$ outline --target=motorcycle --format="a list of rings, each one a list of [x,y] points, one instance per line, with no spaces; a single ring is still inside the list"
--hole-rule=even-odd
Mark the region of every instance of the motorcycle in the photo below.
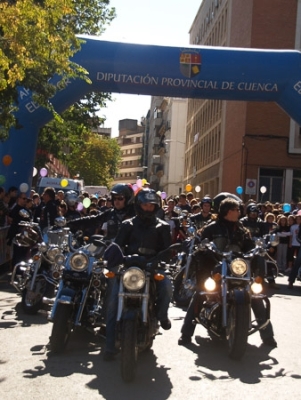
[[[204,289],[197,293],[197,310],[195,320],[207,329],[209,335],[213,340],[217,339],[227,341],[228,345],[228,354],[230,358],[238,360],[242,358],[245,352],[248,340],[248,336],[261,329],[265,328],[269,322],[270,316],[270,302],[266,295],[261,293],[263,289],[261,277],[253,275],[251,270],[250,263],[253,257],[258,255],[264,256],[267,250],[263,241],[257,241],[254,249],[247,253],[223,252],[219,251],[213,242],[208,243],[206,239],[202,242],[200,251],[209,250],[221,260],[216,266],[210,276],[204,281]],[[265,303],[266,315],[265,322],[251,321],[251,302],[256,299]]]
[[[160,260],[165,252],[178,248],[181,244],[173,244],[167,249],[157,254],[157,256],[149,260],[139,256],[132,256],[126,257],[125,263],[121,265],[117,272],[112,273],[111,277],[119,277],[119,285],[116,334],[116,341],[115,345],[117,349],[121,349],[121,373],[122,379],[126,382],[134,381],[137,365],[138,353],[151,348],[155,337],[159,332],[159,325],[156,316],[155,306],[156,296],[156,286],[155,281],[165,279],[165,275],[162,272],[166,269],[166,264]]]
[[[176,265],[177,272],[174,277],[173,282],[173,299],[175,303],[178,307],[187,307],[195,291],[196,285],[196,278],[195,269],[190,268],[192,259],[192,255],[197,248],[198,244],[200,241],[200,236],[198,235],[196,227],[192,224],[188,216],[185,214],[180,216],[180,221],[184,218],[186,222],[186,231],[187,239],[182,242],[182,250],[177,254],[177,258]]]
[[[15,265],[13,269],[10,283],[22,296],[21,304],[24,312],[31,315],[36,314],[39,310],[43,308],[43,304],[42,300],[44,296],[52,297],[54,294],[55,289],[58,283],[58,266],[55,262],[56,258],[60,258],[62,251],[62,244],[59,246],[50,245],[47,235],[51,234],[59,238],[58,241],[62,242],[65,232],[61,229],[65,223],[64,219],[57,217],[55,231],[51,232],[50,231],[41,232],[38,224],[33,222],[20,222],[21,232],[14,239],[14,243],[19,246],[28,247],[30,254],[30,258]],[[30,215],[26,210],[20,210],[21,213]]]
[[[91,243],[78,248],[73,247],[73,238],[71,233],[69,233],[68,242],[69,252],[64,259],[61,277],[55,299],[52,301],[46,297],[42,300],[47,304],[52,304],[51,312],[49,313],[48,320],[53,323],[50,339],[50,350],[55,353],[59,353],[63,352],[73,331],[78,327],[83,327],[94,330],[97,327],[104,328],[104,302],[106,290],[106,280],[104,264],[101,258],[106,247],[106,243],[102,241],[102,236],[98,235],[91,236]]]

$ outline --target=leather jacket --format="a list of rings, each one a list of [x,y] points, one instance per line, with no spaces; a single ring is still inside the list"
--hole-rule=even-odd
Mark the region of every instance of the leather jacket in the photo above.
[[[131,255],[136,254],[150,258],[154,257],[159,252],[169,247],[171,243],[170,227],[168,223],[155,217],[149,220],[141,219],[138,215],[132,218],[123,222],[117,235],[115,241],[123,250],[126,255]],[[167,254],[161,259],[164,261],[168,261],[171,255]]]

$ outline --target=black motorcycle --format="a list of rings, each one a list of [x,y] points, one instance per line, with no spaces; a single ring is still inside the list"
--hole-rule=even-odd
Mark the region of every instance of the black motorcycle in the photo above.
[[[182,242],[181,251],[178,252],[177,257],[175,264],[177,271],[173,279],[173,299],[175,304],[179,307],[187,307],[196,289],[196,274],[194,268],[190,268],[193,254],[197,247],[200,242],[200,237],[197,232],[197,230],[193,223],[190,221],[189,216],[181,214],[181,208],[180,211],[179,222],[181,225],[183,218],[185,221],[187,239]]]
[[[66,256],[63,265],[62,273],[57,292],[50,314],[48,318],[53,324],[50,340],[50,350],[55,353],[63,352],[72,333],[78,327],[83,327],[90,330],[104,326],[104,302],[107,284],[102,256],[106,247],[106,243],[102,241],[102,236],[97,235],[91,237],[91,243],[76,249],[72,246],[72,235],[70,232],[69,237],[69,247],[70,251]],[[50,304],[50,299],[44,299],[45,303]]]
[[[35,314],[41,309],[45,308],[42,301],[44,296],[50,297],[54,296],[55,288],[57,287],[59,275],[58,273],[59,265],[56,261],[61,259],[64,251],[64,239],[66,233],[63,228],[65,221],[63,218],[56,218],[56,226],[48,229],[43,234],[37,223],[21,221],[19,224],[21,231],[14,239],[14,244],[20,246],[28,248],[28,259],[16,264],[13,269],[10,283],[22,296],[21,304],[25,313],[30,314]],[[57,244],[52,244],[49,238],[51,235]],[[23,214],[28,212],[25,210],[20,210]]]
[[[252,258],[257,255],[264,256],[266,252],[266,249],[262,242],[257,242],[255,248],[248,253],[222,252],[218,250],[213,242],[209,243],[204,240],[200,251],[206,250],[211,252],[221,261],[217,263],[210,277],[205,280],[203,290],[197,292],[197,309],[195,320],[206,328],[211,338],[226,341],[228,345],[228,353],[230,358],[235,359],[241,359],[245,352],[248,340],[248,336],[261,329],[265,328],[269,321],[270,317],[270,302],[266,295],[261,294],[263,288],[262,283],[262,278],[253,275],[250,265]],[[266,318],[265,322],[255,321],[251,321],[251,303],[253,299],[265,302]]]
[[[119,279],[118,308],[117,314],[116,343],[116,348],[121,350],[121,373],[122,379],[126,382],[134,381],[137,365],[138,353],[151,348],[155,337],[159,332],[159,325],[156,316],[155,304],[156,302],[156,280],[167,279],[163,273],[166,267],[166,263],[160,261],[164,253],[178,248],[181,244],[174,244],[167,249],[161,252],[151,260],[147,260],[143,257],[135,256],[126,258],[125,262],[115,274]]]

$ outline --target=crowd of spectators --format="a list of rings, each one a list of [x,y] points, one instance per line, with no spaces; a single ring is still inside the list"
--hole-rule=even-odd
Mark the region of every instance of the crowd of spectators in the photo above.
[[[12,186],[6,191],[0,186],[0,228],[6,226],[15,226],[20,220],[15,211],[21,207],[26,209],[29,213],[31,220],[38,223],[43,227],[48,223],[44,208],[50,208],[49,204],[54,203],[52,214],[65,216],[67,220],[99,214],[113,207],[110,195],[102,197],[84,192],[69,196],[62,190],[56,191],[52,188],[46,188],[41,196],[32,189],[28,195],[19,192],[18,188]],[[278,202],[272,203],[268,201],[263,203],[257,203],[252,199],[244,204],[241,214],[245,214],[249,203],[254,203],[258,212],[258,217],[266,223],[267,232],[276,233],[279,237],[279,244],[274,250],[273,257],[277,262],[280,273],[289,275],[292,270],[300,248],[298,237],[301,221],[301,202],[291,202],[289,211],[283,204]],[[191,192],[177,195],[166,196],[162,201],[162,206],[158,213],[158,217],[165,220],[169,223],[173,242],[184,240],[186,236],[185,220],[182,220],[181,224],[177,223],[178,214],[174,210],[177,205],[189,217],[196,222],[199,228],[211,219],[212,213],[212,201],[209,193],[202,198],[197,197]],[[13,229],[10,228],[10,235],[8,235],[8,244],[11,245],[12,233]],[[97,233],[101,233],[98,228]]]

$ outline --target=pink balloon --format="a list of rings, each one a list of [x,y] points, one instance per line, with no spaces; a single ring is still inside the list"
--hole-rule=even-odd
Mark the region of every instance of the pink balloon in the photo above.
[[[140,179],[139,178],[136,182],[137,187],[140,188],[143,186],[142,180]]]
[[[41,168],[40,173],[41,176],[43,177],[47,176],[48,172],[46,168]]]
[[[133,184],[132,187],[133,191],[136,192],[138,188],[137,184]]]
[[[164,200],[166,198],[167,194],[164,192],[161,193],[161,198]]]
[[[80,201],[77,205],[77,211],[82,211],[84,207],[82,203]]]

